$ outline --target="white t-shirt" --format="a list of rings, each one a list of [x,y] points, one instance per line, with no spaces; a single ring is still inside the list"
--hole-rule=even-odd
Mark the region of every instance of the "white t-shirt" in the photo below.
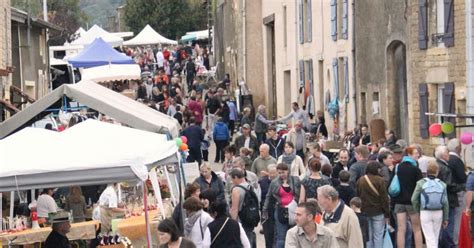
[[[38,217],[45,218],[47,218],[49,213],[52,213],[57,212],[58,208],[54,198],[47,194],[43,194],[39,196],[37,202],[37,213]]]
[[[418,159],[419,169],[420,169],[422,173],[427,173],[427,169],[429,160],[434,159],[434,158],[423,155]]]
[[[99,205],[102,206],[109,208],[117,208],[118,206],[118,197],[116,192],[113,186],[108,186],[102,193],[100,196],[99,201]]]
[[[250,148],[250,135],[248,138],[247,136],[244,143],[244,147],[249,148]]]

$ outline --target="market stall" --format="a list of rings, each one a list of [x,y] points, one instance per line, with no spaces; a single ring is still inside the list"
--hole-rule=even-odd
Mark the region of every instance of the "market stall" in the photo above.
[[[23,110],[0,124],[0,138],[4,138],[14,132],[32,124],[37,116],[45,115],[50,112],[44,112],[52,105],[66,96],[86,106],[117,120],[119,122],[131,127],[152,132],[166,134],[174,138],[178,137],[181,128],[177,120],[167,115],[153,109],[128,97],[102,86],[94,82],[88,81],[82,81],[73,85],[66,84],[59,87],[44,97],[38,100]]]
[[[117,51],[110,45],[106,43],[106,41],[99,37],[97,38],[81,52],[77,55],[71,58],[68,58],[68,62],[77,68],[87,68],[94,67],[111,64],[135,64],[134,60],[130,57]]]
[[[134,38],[124,42],[123,44],[127,46],[131,46],[150,45],[156,44],[169,45],[175,45],[178,43],[174,40],[172,40],[164,37],[153,29],[150,25],[146,25],[140,33],[138,34]]]
[[[139,65],[137,64],[122,65],[116,64],[110,64],[106,65],[94,67],[82,70],[81,77],[82,75],[82,80],[88,80],[96,82],[105,82],[121,80],[137,80],[141,79],[141,71]]]
[[[105,42],[114,47],[121,46],[123,42],[123,39],[108,32],[103,29],[97,25],[94,25],[86,32],[80,35],[80,37],[75,40],[71,42],[71,45],[80,45],[85,46],[90,44],[93,43],[96,38],[100,38],[104,40]]]
[[[179,161],[178,149],[174,141],[168,141],[166,135],[158,134],[94,120],[86,120],[60,133],[43,129],[33,128],[26,128],[0,141],[0,192],[27,190],[37,188],[46,188],[76,185],[92,185],[110,183],[122,181],[137,182],[144,182],[149,176],[149,171],[154,172],[156,168],[162,165],[177,165]],[[43,229],[35,230],[16,229],[0,235],[0,240],[7,242],[16,236],[15,244],[21,244],[17,242],[38,242],[43,241],[48,230]],[[148,190],[144,192],[144,214],[145,224],[141,225],[150,234],[147,197]],[[95,221],[73,227],[84,234],[94,231]],[[167,216],[164,206],[161,201],[161,195],[157,193],[156,198],[159,206],[156,211],[162,216]],[[77,236],[77,238],[93,238],[87,234],[87,236]],[[151,235],[145,235],[146,239],[151,240]],[[28,156],[24,156],[24,151],[28,151]],[[51,151],[55,151],[54,156],[51,156]]]

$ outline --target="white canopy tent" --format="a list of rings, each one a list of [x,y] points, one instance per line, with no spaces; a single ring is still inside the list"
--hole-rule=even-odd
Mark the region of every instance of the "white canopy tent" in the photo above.
[[[85,28],[79,27],[74,34],[74,35],[76,39],[82,36],[86,33],[88,32],[84,29]]]
[[[26,108],[0,124],[0,138],[3,138],[20,129],[25,126],[31,125],[33,119],[64,96],[67,96],[80,103],[107,115],[122,123],[135,128],[152,132],[168,134],[172,137],[178,137],[180,129],[181,128],[177,120],[171,117],[123,95],[91,81],[83,81],[76,84],[66,84],[62,85]]]
[[[174,141],[167,141],[166,135],[158,134],[93,120],[88,120],[60,133],[38,128],[26,128],[0,141],[0,188],[0,192],[41,188],[57,187],[73,185],[86,185],[103,184],[121,181],[142,181],[146,179],[148,174],[147,165],[178,164],[178,149]],[[28,151],[27,157],[24,152]]]
[[[122,45],[123,41],[123,39],[106,31],[100,27],[96,25],[93,26],[93,27],[89,29],[86,33],[82,34],[79,38],[71,42],[71,45],[80,45],[85,46],[90,44],[97,38],[101,38],[107,43],[114,47],[116,47]]]
[[[96,82],[103,82],[119,80],[136,80],[141,79],[141,72],[140,68],[138,64],[110,64],[101,66],[93,67],[82,70],[81,77],[82,75],[82,80],[88,80]]]
[[[165,38],[157,32],[149,25],[148,25],[138,34],[133,39],[123,42],[124,45],[131,46],[147,45],[158,44],[172,45],[177,44],[177,41]]]

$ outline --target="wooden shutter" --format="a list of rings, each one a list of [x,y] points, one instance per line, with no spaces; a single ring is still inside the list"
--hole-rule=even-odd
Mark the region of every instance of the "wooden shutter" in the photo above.
[[[336,41],[337,39],[337,0],[331,0],[331,36],[333,41]]]
[[[304,64],[304,60],[299,60],[299,87],[300,89],[304,87],[305,85],[305,77]]]
[[[311,42],[312,40],[312,0],[307,0],[307,10],[306,8],[307,14],[307,42]]]
[[[428,112],[428,98],[429,96],[428,87],[426,83],[423,83],[419,84],[419,102],[420,112],[419,110],[420,116],[420,134],[421,138],[429,138],[429,117],[424,113]]]
[[[348,57],[344,57],[344,91],[344,99],[346,103],[349,102],[349,68]]]
[[[303,3],[304,0],[298,0],[298,15],[299,31],[299,40],[300,44],[303,44],[304,42],[304,20]]]
[[[443,93],[443,112],[446,113],[455,113],[455,98],[454,83],[446,83],[444,84]],[[455,118],[444,118],[444,121],[452,122],[455,126]],[[454,132],[450,134],[446,136],[453,139],[456,135],[456,132]]]
[[[445,33],[443,37],[443,41],[446,47],[453,47],[454,45],[454,0],[444,0],[444,17]]]
[[[339,86],[338,69],[338,60],[339,59],[335,58],[333,60],[333,73],[334,91],[334,99],[339,99]]]
[[[348,0],[343,0],[343,12],[342,29],[342,38],[344,39],[348,39]]]
[[[418,32],[419,48],[423,50],[427,49],[428,41],[428,28],[427,26],[428,22],[427,15],[427,0],[419,0],[419,2],[418,25],[419,29]]]

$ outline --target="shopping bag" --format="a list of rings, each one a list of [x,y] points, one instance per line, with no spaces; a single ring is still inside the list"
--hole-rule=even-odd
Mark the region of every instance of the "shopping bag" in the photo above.
[[[439,239],[439,243],[438,247],[441,248],[454,248],[456,247],[451,237],[450,236],[448,231],[447,228],[441,228],[440,236]]]
[[[463,212],[460,225],[458,247],[461,248],[472,248],[472,241],[470,227],[470,219],[471,217],[464,212]]]
[[[381,248],[393,248],[393,244],[390,236],[388,225],[386,225],[384,234],[383,247]]]

